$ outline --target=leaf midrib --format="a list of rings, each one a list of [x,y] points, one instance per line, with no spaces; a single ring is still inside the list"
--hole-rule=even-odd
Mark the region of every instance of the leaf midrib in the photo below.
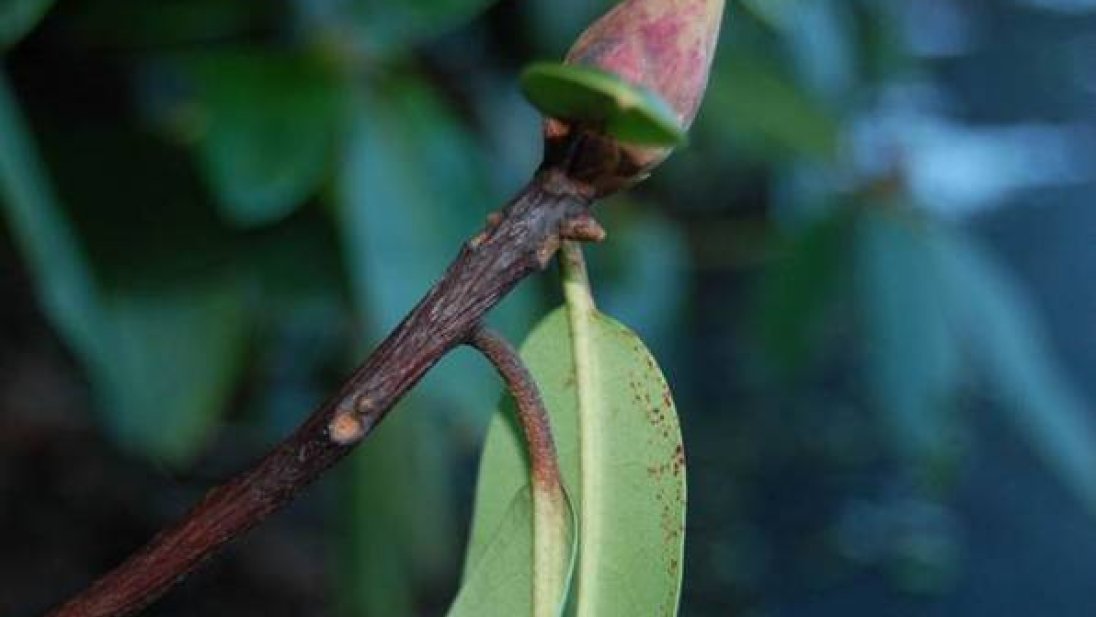
[[[600,460],[598,453],[605,448],[601,438],[605,434],[600,424],[607,415],[600,410],[604,400],[598,376],[599,366],[592,342],[596,312],[579,247],[565,247],[564,292],[571,329],[579,428],[579,476],[581,485],[578,497],[578,570],[575,603],[577,617],[596,614],[598,586],[582,583],[596,580],[600,565],[602,538],[601,518],[594,514],[603,510],[603,504],[598,502],[605,493],[599,466],[588,463]],[[573,261],[567,253],[578,256]]]

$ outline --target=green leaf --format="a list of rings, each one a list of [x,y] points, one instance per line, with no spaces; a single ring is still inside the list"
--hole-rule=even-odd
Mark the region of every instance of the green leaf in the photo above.
[[[546,617],[562,615],[574,565],[575,546],[574,514],[570,503],[564,496],[559,503],[561,516],[553,516],[547,522],[535,503],[537,499],[527,485],[517,492],[506,508],[499,526],[477,548],[477,560],[468,564],[462,586],[448,613],[448,617],[475,617],[528,615],[532,617]],[[550,527],[547,532],[559,545],[549,548],[549,559],[538,554],[537,525],[546,524]],[[538,594],[540,585],[548,588]]]
[[[786,13],[782,38],[792,60],[799,83],[814,96],[825,101],[827,108],[843,109],[857,94],[854,88],[860,85],[862,77],[860,73],[857,28],[862,27],[858,22],[855,8],[843,0],[816,0],[809,3],[792,3],[785,6]]]
[[[737,141],[767,160],[775,155],[804,155],[829,160],[837,154],[840,131],[838,119],[834,117],[796,82],[784,69],[773,62],[745,53],[736,53],[717,65],[719,70],[713,73],[707,95],[706,112],[697,117],[701,130],[728,140]]]
[[[0,80],[0,183],[4,198],[1,202],[16,240],[34,276],[45,311],[89,374],[107,425],[114,437],[127,449],[173,464],[184,463],[198,452],[225,406],[241,363],[246,331],[243,303],[234,280],[220,280],[202,284],[166,283],[154,289],[123,289],[106,298],[95,279],[72,228],[52,192],[6,84]]]
[[[96,282],[68,218],[58,202],[22,116],[4,75],[0,72],[0,196],[0,203],[14,237],[35,283],[37,295],[45,313],[73,352],[85,363],[89,363],[101,347],[97,327],[103,320]]]
[[[528,481],[510,501],[500,527],[496,529],[483,528],[491,536],[472,537],[465,569],[465,581],[449,613],[450,617],[466,615],[528,615],[532,617],[558,617],[566,605],[576,554],[575,514],[560,477],[533,473],[525,446],[520,446]],[[517,417],[516,404],[511,396],[505,394],[499,417],[509,422],[508,429],[521,431],[513,425]]]
[[[224,216],[235,224],[246,226],[265,224],[284,218],[314,193],[325,176],[343,114],[341,84],[332,70],[317,59],[295,54],[250,50],[199,54],[184,60],[184,69],[194,80],[199,112],[207,121],[199,141],[199,153],[205,174]]]
[[[373,0],[300,0],[300,4],[306,5],[308,12],[326,28],[347,31],[353,36],[353,43],[369,54],[393,54],[405,51],[464,23],[493,4],[495,0],[406,0],[396,3]]]
[[[684,133],[676,116],[667,102],[651,90],[628,82],[606,71],[584,66],[549,63],[536,63],[525,69],[521,76],[521,85],[526,98],[544,114],[551,117],[603,126],[606,133],[626,142],[655,146],[675,146],[684,142]]]
[[[759,20],[774,28],[783,28],[788,20],[789,15],[795,13],[791,9],[796,3],[792,0],[741,0],[742,7]]]
[[[591,24],[602,14],[609,11],[618,0],[530,0],[522,5],[523,17],[520,21],[523,38],[534,49],[553,49],[564,45]]]
[[[1053,357],[1034,309],[1014,280],[981,247],[956,233],[940,231],[935,254],[938,266],[944,274],[942,294],[955,315],[956,329],[967,337],[974,355],[993,388],[993,395],[1009,414],[1021,434],[1029,440],[1048,465],[1092,512],[1096,512],[1096,426],[1081,394],[1063,376]]]
[[[655,362],[634,332],[589,307],[576,309],[572,320],[565,309],[556,310],[538,325],[523,345],[521,354],[540,387],[551,418],[566,489],[577,509],[579,552],[572,588],[572,607],[568,615],[675,615],[679,598],[684,525],[685,487],[682,444],[676,414],[665,382]],[[529,473],[519,432],[507,415],[500,413],[491,422],[481,462],[472,533],[466,560],[466,572],[485,560],[495,531],[503,525],[512,500],[525,486]]]
[[[1049,351],[1034,311],[1011,279],[983,250],[955,232],[914,217],[910,212],[886,211],[869,213],[861,223],[858,244],[861,291],[865,304],[865,316],[873,352],[869,375],[882,408],[889,414],[899,445],[914,455],[941,451],[948,433],[950,402],[958,388],[965,366],[960,362],[964,345],[994,388],[990,390],[1035,449],[1090,510],[1096,511],[1096,426],[1081,396],[1064,380]]]
[[[946,454],[955,394],[960,378],[960,346],[941,289],[942,279],[933,257],[933,229],[903,212],[869,212],[859,222],[856,238],[856,276],[869,348],[868,379],[880,410],[889,423],[895,447],[918,462],[931,462]]]
[[[33,29],[52,5],[54,0],[0,0],[0,52],[14,44]]]
[[[151,290],[128,290],[115,293],[106,302],[107,317],[101,325],[104,345],[95,358],[92,373],[109,429],[125,448],[177,466],[191,460],[206,443],[226,407],[242,365],[247,333],[247,313],[235,280],[226,280]]]
[[[481,540],[482,546],[477,547],[476,561],[468,564],[462,585],[454,602],[446,615],[450,617],[505,615],[533,615],[534,582],[536,575],[534,564],[533,500],[527,486],[517,493],[506,508],[497,529],[490,530],[490,536]]]
[[[794,370],[806,361],[818,337],[820,328],[838,296],[848,267],[854,227],[849,209],[840,209],[810,224],[779,243],[777,253],[762,282],[753,318],[759,325],[758,329],[767,351],[780,369]]]
[[[225,42],[256,39],[255,34],[259,32],[269,32],[285,22],[285,7],[274,3],[253,3],[218,0],[158,0],[153,3],[124,0],[100,0],[96,2],[66,3],[64,19],[67,31],[79,32],[81,41],[90,49],[106,45],[118,49],[142,50],[132,58],[144,56],[148,51],[172,49],[193,49],[198,40],[211,47]]]

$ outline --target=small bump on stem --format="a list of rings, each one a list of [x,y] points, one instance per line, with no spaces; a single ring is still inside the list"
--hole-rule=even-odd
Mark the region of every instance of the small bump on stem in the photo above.
[[[601,242],[606,238],[607,232],[589,213],[585,213],[565,220],[561,223],[560,235],[561,239],[588,242]]]
[[[369,396],[363,394],[357,397],[354,402],[354,411],[360,416],[364,416],[375,411],[375,401]]]
[[[332,419],[328,426],[328,435],[333,442],[342,445],[350,445],[361,439],[365,433],[365,426],[362,419],[351,413],[340,413]]]
[[[560,248],[562,241],[558,235],[554,235],[547,238],[536,250],[535,258],[540,270],[546,269],[553,257]]]

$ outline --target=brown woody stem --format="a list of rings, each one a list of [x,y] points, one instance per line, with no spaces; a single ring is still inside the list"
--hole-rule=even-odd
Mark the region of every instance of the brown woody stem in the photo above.
[[[508,391],[514,399],[519,423],[526,442],[526,448],[529,455],[532,482],[541,488],[557,490],[562,484],[549,417],[535,381],[515,349],[500,335],[482,326],[474,331],[468,343],[478,350],[493,364],[505,383]]]
[[[568,221],[585,216],[595,192],[588,184],[572,180],[575,163],[562,156],[559,166],[545,166],[489,226],[463,247],[442,278],[348,380],[293,433],[250,469],[212,490],[178,522],[158,534],[123,563],[48,615],[52,617],[100,617],[130,615],[152,602],[210,555],[281,508],[368,435],[408,390],[445,354],[474,336],[484,315],[526,276],[544,269],[560,245],[560,230],[571,226]]]

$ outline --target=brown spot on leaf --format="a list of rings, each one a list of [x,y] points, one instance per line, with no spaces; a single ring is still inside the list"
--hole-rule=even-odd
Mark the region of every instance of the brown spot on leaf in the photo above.
[[[683,445],[679,443],[675,448],[673,456],[673,473],[676,477],[680,475],[685,466],[685,458]]]

